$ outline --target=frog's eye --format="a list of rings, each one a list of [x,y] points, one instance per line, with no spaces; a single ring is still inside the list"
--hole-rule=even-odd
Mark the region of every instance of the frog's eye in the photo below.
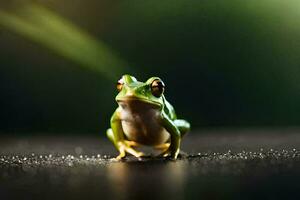
[[[159,79],[155,79],[151,84],[151,90],[152,94],[156,97],[160,97],[163,93],[165,88],[165,84]]]
[[[122,78],[119,80],[118,79],[117,86],[117,90],[120,92],[121,91],[124,84],[124,82]]]

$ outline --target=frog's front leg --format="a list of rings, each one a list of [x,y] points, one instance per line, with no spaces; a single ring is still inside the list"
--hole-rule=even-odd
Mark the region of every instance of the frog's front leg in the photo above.
[[[163,153],[163,156],[165,156],[169,154],[169,152],[172,158],[173,159],[177,159],[177,157],[180,151],[181,135],[180,131],[176,125],[169,117],[164,114],[162,114],[162,122],[164,127],[170,134],[171,135],[170,140],[170,145],[167,151]]]
[[[137,151],[130,146],[132,146],[136,143],[134,142],[125,140],[124,137],[124,133],[122,127],[121,121],[119,115],[119,111],[118,113],[117,109],[111,118],[111,129],[108,129],[107,132],[107,136],[111,141],[119,152],[120,153],[117,157],[118,160],[126,156],[126,152],[127,153],[134,155],[136,157],[140,157],[144,155],[142,152]]]
[[[162,120],[165,128],[171,135],[170,144],[168,143],[165,144],[165,147],[169,147],[160,155],[164,156],[171,155],[172,159],[177,159],[177,157],[180,151],[180,147],[181,139],[190,129],[190,125],[186,120],[178,119],[173,121],[168,118],[167,116],[163,115],[163,119]]]

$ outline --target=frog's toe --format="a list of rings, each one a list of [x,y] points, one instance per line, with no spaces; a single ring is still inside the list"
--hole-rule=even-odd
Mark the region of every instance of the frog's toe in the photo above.
[[[123,159],[123,157],[124,159],[126,155],[125,152],[120,152],[120,154],[114,159],[118,160],[118,161]]]
[[[138,152],[138,155],[135,157],[144,157],[146,155],[142,152]]]
[[[159,157],[166,157],[170,156],[171,153],[169,149],[168,149],[164,151],[157,156]]]
[[[175,150],[177,151],[171,152],[171,158],[174,160],[176,160],[179,154],[180,150],[179,149]]]
[[[136,157],[139,157],[144,156],[144,153],[141,152],[134,149],[130,147],[126,147],[125,150],[126,152]]]
[[[136,157],[140,157],[145,155],[143,153],[138,151],[131,147],[128,143],[132,141],[122,141],[124,142],[119,142],[118,145],[118,149],[120,153],[118,157],[116,158],[120,159],[124,158],[126,155],[128,153]]]
[[[168,157],[173,160],[176,160],[179,154],[179,149],[175,151],[171,151],[170,148],[168,149],[167,150],[162,152],[162,153],[157,156],[160,157]]]
[[[168,153],[164,153],[162,156],[162,157],[166,157],[170,156],[170,155],[169,151]]]

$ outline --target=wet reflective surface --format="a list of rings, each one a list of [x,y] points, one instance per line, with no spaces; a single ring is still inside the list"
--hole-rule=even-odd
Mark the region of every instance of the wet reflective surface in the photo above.
[[[46,137],[3,138],[1,142],[0,171],[0,189],[1,199],[64,199],[68,198],[79,199],[194,199],[299,199],[300,183],[300,156],[298,134],[286,134],[284,138],[280,134],[262,135],[237,134],[235,137],[225,134],[192,135],[187,138],[183,146],[188,153],[175,162],[165,159],[155,159],[145,158],[140,160],[130,157],[122,162],[116,161],[110,157],[116,153],[107,140],[86,137],[70,138],[69,136],[52,138]],[[213,138],[220,140],[217,144],[213,143]]]

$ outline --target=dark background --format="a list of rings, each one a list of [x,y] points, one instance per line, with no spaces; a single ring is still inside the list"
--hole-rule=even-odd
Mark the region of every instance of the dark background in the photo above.
[[[83,133],[104,134],[109,125],[109,118],[117,105],[114,100],[116,94],[115,83],[123,73],[133,74],[137,79],[143,81],[152,76],[160,76],[166,84],[166,97],[174,106],[179,116],[190,121],[194,129],[213,127],[253,127],[268,126],[275,127],[298,126],[300,122],[299,114],[300,82],[300,3],[296,0],[211,1],[207,0],[194,1],[178,0],[133,0],[129,1],[111,0],[91,0],[87,1],[73,0],[64,0],[8,1],[0,0],[0,133],[20,132],[65,133]],[[52,22],[64,20],[59,27],[62,32],[55,33]],[[91,40],[83,40],[76,36],[76,31],[81,31],[83,37]],[[57,18],[40,21],[44,16],[57,16]],[[16,23],[14,16],[18,16],[22,23]],[[66,24],[71,24],[77,29],[68,29]],[[31,30],[27,22],[36,28]]]
[[[84,199],[88,196],[92,199],[244,199],[299,199],[300,157],[300,119],[298,115],[300,108],[300,0],[95,0],[0,0],[0,189],[1,199],[68,199]],[[132,74],[142,82],[153,76],[160,76],[166,84],[166,97],[174,106],[179,117],[191,121],[192,132],[182,140],[181,153],[176,163],[164,158],[145,157],[138,160],[129,156],[120,162],[113,159],[118,152],[105,136],[111,116],[117,105],[114,99],[117,93],[116,82],[125,73]],[[152,148],[144,148],[146,155],[151,155]]]

